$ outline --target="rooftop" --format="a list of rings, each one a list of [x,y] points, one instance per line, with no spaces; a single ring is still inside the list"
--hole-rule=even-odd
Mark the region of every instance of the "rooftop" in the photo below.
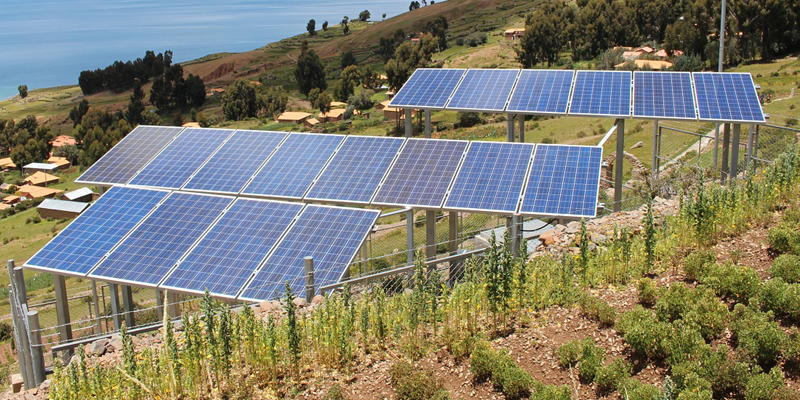
[[[38,171],[33,174],[23,179],[23,181],[36,186],[43,184],[54,183],[59,181],[59,177],[55,175],[46,173],[41,171]]]
[[[77,189],[73,191],[70,191],[63,196],[69,200],[74,200],[74,199],[83,197],[89,195],[93,195],[94,193],[92,190],[87,187],[82,187],[84,188]]]
[[[54,164],[48,163],[31,163],[26,165],[22,168],[27,169],[48,170],[53,170],[57,169],[58,166]]]
[[[37,207],[40,209],[44,209],[77,213],[81,213],[88,205],[87,203],[52,199],[46,199]]]

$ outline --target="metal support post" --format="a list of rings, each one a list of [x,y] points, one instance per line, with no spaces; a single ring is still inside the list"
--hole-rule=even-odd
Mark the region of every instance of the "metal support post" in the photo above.
[[[313,257],[309,256],[304,257],[305,275],[305,297],[307,302],[310,303],[313,299],[315,293],[314,272],[314,264]]]
[[[515,140],[514,125],[514,114],[507,114],[507,142],[514,142]]]
[[[730,174],[730,180],[732,181],[736,179],[738,175],[738,162],[740,139],[740,132],[741,128],[740,124],[733,124],[733,136],[731,146]]]
[[[512,226],[511,235],[512,243],[511,242],[513,257],[519,257],[521,252],[520,253],[521,225],[522,220],[521,216],[512,216]]]
[[[99,308],[99,299],[98,297],[96,281],[92,280],[91,282],[91,286],[93,302],[93,306],[96,319],[96,328],[97,330],[96,334],[99,334],[103,332]]]
[[[719,140],[720,124],[716,122],[715,126],[714,135],[713,159],[713,169],[716,170],[718,166],[718,154]]]
[[[653,124],[652,146],[651,169],[651,179],[655,179],[658,175],[658,156],[659,152],[658,145],[658,137],[659,121],[654,119]]]
[[[518,117],[519,121],[518,122],[518,140],[521,144],[525,142],[525,115],[520,114]]]
[[[57,322],[59,326],[59,339],[62,343],[71,341],[73,337],[68,299],[64,275],[53,274],[53,281],[55,289],[55,296],[57,316]],[[72,355],[72,351],[70,350],[64,352],[63,356],[66,362]]]
[[[624,139],[624,129],[625,121],[622,119],[617,119],[616,123],[617,127],[616,136],[616,157],[614,169],[615,176],[614,179],[614,211],[617,212],[621,211],[623,183],[623,174],[624,152],[625,148]]]
[[[754,135],[754,124],[751,124],[749,128],[748,138],[748,142],[746,155],[745,166],[745,172],[751,169],[751,164],[753,155]]]
[[[407,263],[411,265],[414,261],[415,256],[414,251],[415,251],[414,238],[414,213],[413,209],[408,211],[406,215],[407,239]]]
[[[167,312],[170,318],[176,318],[180,315],[179,302],[179,298],[177,293],[167,291]]]
[[[25,285],[23,269],[20,267],[14,267],[13,270],[15,292],[17,296],[17,302],[20,308],[18,310],[18,316],[21,328],[21,349],[17,351],[19,356],[20,352],[24,353],[26,373],[29,379],[25,383],[26,389],[36,387],[33,369],[30,336],[30,327],[27,322],[27,314],[28,310],[27,303],[27,294]]]
[[[412,110],[410,109],[405,109],[405,136],[408,138],[412,137]]]
[[[722,161],[720,175],[720,181],[724,184],[728,180],[729,166],[730,135],[730,124],[723,124],[723,133],[722,156]]]
[[[123,305],[125,312],[125,321],[128,328],[135,327],[134,310],[134,306],[132,292],[132,287],[125,285],[121,285],[121,290]]]
[[[426,249],[425,253],[428,260],[435,258],[437,252],[436,245],[436,212],[433,210],[426,210]]]
[[[429,110],[424,110],[424,114],[425,122],[424,120],[425,137],[427,138],[431,138],[431,111]]]
[[[22,308],[15,305],[19,303],[19,294],[16,289],[16,278],[14,260],[8,260],[8,269],[10,281],[9,288],[9,298],[14,328],[20,373],[23,379],[25,389],[29,389],[33,387],[33,375],[30,363],[29,353],[24,350],[28,348],[26,344],[28,336],[25,322],[23,321],[25,317],[22,313]]]
[[[44,381],[46,376],[43,352],[43,348],[41,334],[38,311],[27,311],[26,316],[30,333],[30,343],[32,367],[34,379],[34,386],[37,387]]]
[[[121,311],[119,302],[118,287],[116,284],[109,284],[110,292],[111,308],[114,330],[120,330],[121,326]]]
[[[162,320],[164,315],[164,292],[160,290],[156,289],[155,292],[156,303],[157,307],[159,320]]]
[[[457,237],[458,233],[458,212],[449,212],[448,218],[449,230],[449,245],[448,247],[451,255],[455,254],[458,249]]]

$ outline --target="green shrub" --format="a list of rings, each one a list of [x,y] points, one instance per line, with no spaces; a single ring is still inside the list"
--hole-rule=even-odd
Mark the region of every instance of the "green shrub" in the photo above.
[[[669,330],[669,333],[665,335],[663,345],[665,355],[669,364],[673,365],[690,359],[695,356],[696,352],[700,349],[708,346],[699,331],[692,325],[681,320],[672,323]]]
[[[716,265],[711,267],[706,277],[701,279],[702,282],[710,285],[718,296],[730,299],[736,302],[748,303],[749,299],[757,294],[761,283],[760,277],[756,271],[750,267],[734,265],[735,264],[727,263],[723,265]]]
[[[504,349],[498,351],[498,361],[492,374],[492,379],[494,386],[500,390],[504,395],[506,399],[518,399],[529,396],[531,388],[533,387],[535,382],[531,375],[516,364],[510,354]]]
[[[573,340],[566,343],[559,347],[557,354],[559,360],[559,364],[562,369],[567,369],[576,365],[580,360],[585,340],[592,340],[587,338],[582,340]]]
[[[596,378],[597,372],[601,367],[602,362],[605,356],[605,351],[603,348],[596,346],[592,340],[587,338],[583,343],[580,360],[579,365],[578,363],[580,378],[587,382],[593,382]]]
[[[783,375],[779,368],[775,367],[768,373],[761,373],[754,375],[748,380],[744,396],[745,400],[771,400],[778,389],[784,385],[784,380]]]
[[[657,287],[650,278],[643,278],[638,281],[637,286],[637,295],[639,304],[640,304],[646,307],[652,307],[656,303],[657,299]]]
[[[599,323],[601,327],[610,327],[614,325],[615,319],[617,314],[616,310],[603,300],[587,294],[580,298],[579,304],[582,314],[586,316],[586,317]]]
[[[752,307],[746,307],[741,304],[737,304],[734,309],[731,327],[734,337],[738,344],[737,350],[748,359],[764,368],[768,368],[774,365],[781,354],[783,346],[786,340],[786,335],[777,323],[773,321],[773,316],[771,312],[764,313]]]
[[[342,388],[337,384],[336,384],[330,388],[324,398],[324,400],[346,400],[346,397]]]
[[[671,322],[682,318],[689,324],[695,326],[706,340],[710,340],[720,335],[726,327],[729,316],[728,309],[715,295],[708,287],[700,287],[692,290],[682,283],[676,283],[662,293],[655,306],[656,314],[660,320]]]
[[[800,331],[794,326],[787,337],[782,353],[786,363],[786,368],[797,370],[800,365]]]
[[[783,318],[788,318],[794,321],[800,321],[800,284],[788,284],[780,278],[775,278],[766,282],[762,285],[759,297],[761,308],[766,311],[771,311],[776,315]]]
[[[449,395],[444,389],[442,383],[434,377],[432,372],[428,370],[417,368],[406,362],[402,361],[393,365],[389,371],[392,386],[395,388],[398,399],[405,400],[427,400],[431,399],[440,400],[448,399]]]
[[[800,255],[800,232],[790,226],[782,225],[769,229],[769,238],[768,238],[770,246],[775,252],[783,254],[784,253],[789,253],[797,255]]]
[[[637,380],[632,378],[628,378],[621,383],[618,389],[622,399],[633,400],[662,400],[664,397],[664,392],[656,386],[644,384]]]
[[[780,278],[789,283],[796,283],[800,282],[800,256],[789,254],[785,254],[776,258],[773,262],[771,269],[771,273],[773,277]]]
[[[664,347],[664,338],[669,334],[669,325],[658,320],[652,312],[645,309],[640,306],[636,306],[633,310],[625,313],[621,316],[616,325],[617,331],[622,334],[625,341],[637,353],[646,356],[651,359],[660,359],[665,356]]]
[[[711,390],[715,398],[727,398],[730,394],[742,392],[750,374],[750,367],[745,363],[736,361],[729,356],[729,348],[725,345],[720,345],[714,350],[707,346],[696,352],[693,360],[682,362],[672,366],[672,371],[675,382],[679,390],[701,392],[705,390]]]
[[[716,262],[716,256],[714,252],[710,250],[699,251],[689,254],[683,261],[684,271],[686,275],[686,278],[692,281],[697,281],[704,277],[710,265]]]
[[[539,382],[535,383],[529,400],[572,400],[572,393],[569,387],[556,385],[545,385]]]
[[[627,379],[632,375],[632,367],[630,363],[620,358],[615,358],[612,362],[604,366],[597,371],[595,381],[598,393],[608,393],[615,390]]]
[[[711,390],[705,389],[700,389],[696,390],[689,390],[680,392],[676,400],[713,400],[713,395]]]
[[[476,344],[470,357],[470,370],[476,383],[484,382],[491,378],[495,361],[496,363],[495,351],[488,342],[482,341]]]
[[[688,312],[693,302],[692,289],[688,288],[685,284],[679,282],[673,284],[668,288],[662,291],[661,295],[658,300],[655,307],[656,314],[661,321],[666,321],[670,322],[682,318],[684,314]]]

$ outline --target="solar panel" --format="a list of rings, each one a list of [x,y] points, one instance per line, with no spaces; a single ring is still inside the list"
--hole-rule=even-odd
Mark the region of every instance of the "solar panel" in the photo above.
[[[553,114],[560,115],[566,114],[569,103],[569,98],[575,71],[553,70],[529,70],[525,69],[521,72],[516,86],[509,102],[506,112],[515,113]]]
[[[314,184],[306,197],[308,199],[354,203],[369,203],[400,148],[404,144],[404,139],[360,136],[349,136],[339,150]]]
[[[202,294],[206,289],[211,293],[218,296],[235,297],[258,267],[302,208],[303,204],[245,199],[236,200],[218,221],[167,278],[160,287],[166,289],[175,289]]]
[[[245,188],[242,192],[246,194],[288,198],[302,198],[319,173],[344,139],[344,135],[316,134],[290,134],[290,135]]]
[[[279,297],[284,293],[286,280],[294,293],[301,293],[304,287],[304,257],[313,256],[315,285],[319,287],[334,283],[340,280],[380,214],[379,210],[368,210],[312,205],[308,205],[303,211],[259,271],[238,298],[257,301]]]
[[[131,180],[130,184],[135,185],[175,189],[181,188],[184,184],[197,170],[219,147],[234,132],[230,130],[190,128],[185,130],[156,157],[139,173]]]
[[[224,193],[238,193],[258,169],[286,137],[289,133],[242,130],[237,130],[195,175],[189,181],[183,189],[190,189]]]
[[[464,74],[465,69],[435,69],[421,68],[416,70],[391,101],[390,107],[440,109],[444,107]]]
[[[458,209],[466,211],[492,211],[510,213],[516,212],[519,200],[523,190],[529,163],[535,146],[533,144],[492,142],[472,142],[465,157],[444,207],[448,209]]]
[[[445,195],[456,172],[463,154],[469,142],[465,141],[447,140],[413,139],[408,140],[373,200],[373,204],[393,206],[416,206],[434,208],[441,207]]]
[[[519,70],[511,69],[471,69],[467,72],[445,108],[455,110],[495,112],[503,112],[513,89]]]
[[[697,119],[696,114],[692,86],[691,74],[687,72],[666,72],[634,71],[633,112],[633,117],[652,118]]]
[[[70,224],[30,259],[24,267],[54,271],[60,273],[83,276],[95,265],[162,200],[167,196],[169,192],[121,187],[113,187]]]
[[[81,183],[107,185],[126,183],[173,139],[184,129],[180,127],[139,126],[132,131],[80,176],[75,182]]]
[[[581,217],[594,217],[596,213],[597,198],[598,194],[602,152],[602,147],[558,145],[550,145],[538,144],[535,151],[528,183],[524,194],[520,214],[527,214],[568,216]]]
[[[628,117],[631,113],[631,87],[632,73],[627,71],[583,71],[577,71],[571,102],[569,114],[615,117]]]
[[[766,122],[758,95],[756,91],[752,77],[749,73],[692,73],[695,87],[700,120],[724,122]]]
[[[167,274],[174,265],[189,249],[231,202],[234,198],[228,197],[174,192],[162,203],[104,260],[89,274],[90,277],[119,282],[128,282],[146,286],[156,286]]]

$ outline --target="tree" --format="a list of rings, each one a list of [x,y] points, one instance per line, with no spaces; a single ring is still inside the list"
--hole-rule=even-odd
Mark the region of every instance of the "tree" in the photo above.
[[[344,69],[350,66],[353,66],[357,64],[357,61],[352,51],[348,49],[349,50],[346,50],[341,53],[340,64],[341,69],[345,70]]]
[[[327,31],[328,27],[328,21],[326,21],[328,20],[324,21],[322,25],[322,29],[323,31]]]
[[[136,126],[142,123],[143,119],[142,115],[145,110],[143,100],[145,96],[141,84],[138,80],[134,85],[133,92],[130,97],[130,101],[125,112],[125,118],[129,124]]]
[[[73,121],[73,127],[74,127],[80,124],[83,117],[88,112],[89,108],[89,104],[88,100],[84,99],[77,105],[73,107],[69,114],[69,118]]]
[[[334,86],[333,90],[333,94],[334,98],[338,101],[345,102],[354,92],[354,87],[352,83],[348,80],[342,79]]]
[[[355,87],[361,83],[361,73],[355,65],[352,65],[345,68],[344,69],[341,74],[341,79],[349,84],[350,86]]]
[[[271,87],[266,90],[264,97],[262,115],[268,117],[273,118],[285,111],[288,103],[288,94],[282,87],[278,86],[279,87]]]
[[[418,68],[427,66],[430,61],[436,45],[436,40],[431,34],[424,34],[419,43],[410,42],[405,42],[398,47],[395,53],[395,57],[387,62],[385,68],[388,84],[393,89],[398,89],[405,83],[414,71]]]
[[[28,89],[27,85],[19,85],[18,87],[18,91],[21,98],[23,99],[27,97],[28,93]]]
[[[412,11],[420,8],[420,4],[419,1],[411,1],[409,7],[409,11]]]
[[[702,71],[705,65],[700,56],[692,54],[693,55],[687,55],[686,54],[675,57],[674,61],[673,70],[676,71],[680,71],[695,72]]]
[[[698,55],[702,54],[707,42],[706,35],[701,33],[698,27],[681,18],[667,27],[664,42],[664,48],[670,55],[679,50],[687,54],[694,54]]]
[[[525,32],[519,42],[519,46],[515,49],[517,53],[517,58],[524,68],[530,68],[539,63],[546,62],[550,65],[556,61],[559,53],[569,41],[569,28],[574,17],[571,7],[561,2],[551,1],[536,10],[527,17]]]
[[[384,13],[382,15],[382,19],[384,19],[385,21],[385,19],[387,15],[388,14]]]
[[[359,15],[359,21],[365,22],[368,21],[371,15],[371,13],[367,10],[363,10]]]
[[[314,19],[310,19],[307,25],[307,28],[306,28],[310,35],[312,36],[316,34],[315,27],[316,29],[316,23]]]
[[[422,31],[430,34],[437,38],[438,50],[441,51],[447,48],[446,35],[446,31],[449,27],[446,18],[443,16],[439,16],[432,20],[427,22],[423,28]]]
[[[30,126],[31,118],[35,123],[35,118],[27,117],[16,126],[17,130],[15,137],[15,146],[11,149],[10,156],[13,162],[21,168],[25,165],[34,162],[40,162],[48,158],[52,147],[50,142],[52,141],[53,135],[48,127],[39,127],[37,122]]]
[[[381,37],[379,40],[378,50],[376,51],[378,55],[380,55],[384,63],[393,57],[398,46],[404,42],[406,37],[405,33],[402,29],[398,29],[389,37]]]
[[[314,107],[320,110],[322,114],[326,114],[331,108],[330,104],[332,100],[328,94],[322,91],[316,98],[313,104]]]
[[[589,0],[585,7],[580,8],[575,15],[575,21],[573,25],[571,42],[574,57],[579,60],[592,59],[608,48],[633,42],[640,36],[629,9],[622,2],[612,2],[605,0]]]
[[[348,23],[348,17],[345,17],[342,22],[343,28],[343,33],[345,36],[349,34],[350,30]]]
[[[367,65],[361,73],[361,82],[363,87],[367,89],[374,89],[378,87],[380,82],[378,74],[374,70],[370,65]]]
[[[372,99],[372,95],[375,94],[370,90],[365,90],[358,93],[350,96],[347,101],[348,105],[362,112],[366,111],[372,108],[375,104]]]
[[[325,75],[324,66],[320,57],[314,50],[308,48],[308,44],[305,40],[302,45],[301,55],[298,58],[295,70],[295,76],[301,93],[307,96],[311,89],[316,88],[323,90],[327,89],[327,84]]]
[[[227,119],[236,121],[245,119],[255,117],[258,109],[258,97],[255,88],[250,83],[241,79],[236,81],[227,88],[222,98],[222,105],[223,113]]]
[[[206,99],[206,94],[205,85],[201,78],[197,75],[189,74],[185,82],[186,88],[185,92],[186,94],[186,104],[190,106],[198,107],[203,105]]]

